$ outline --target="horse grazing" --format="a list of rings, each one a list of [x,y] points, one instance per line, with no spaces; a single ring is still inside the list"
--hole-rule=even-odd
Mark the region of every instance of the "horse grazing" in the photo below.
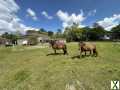
[[[91,56],[91,54],[97,56],[98,54],[96,47],[97,46],[93,43],[85,42],[80,42],[79,45],[81,52],[80,50],[80,54],[81,56],[82,52],[85,52],[85,56],[86,56],[86,52],[89,51]]]
[[[62,49],[64,53],[65,54],[63,55],[68,54],[67,49],[67,47],[64,41],[60,40],[50,40],[50,42],[49,42],[53,49],[56,55],[56,50],[58,50]]]

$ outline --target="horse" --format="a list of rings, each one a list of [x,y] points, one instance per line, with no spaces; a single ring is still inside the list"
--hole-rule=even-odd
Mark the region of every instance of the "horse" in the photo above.
[[[84,42],[79,42],[79,44],[80,56],[81,56],[83,52],[85,52],[85,56],[86,56],[86,52],[89,51],[91,56],[92,55],[98,56],[98,51],[97,53],[96,45],[94,43]]]
[[[64,41],[60,40],[50,40],[49,42],[53,49],[55,54],[56,54],[56,50],[61,50],[62,49],[64,53],[64,55],[69,53],[67,51],[67,46]]]

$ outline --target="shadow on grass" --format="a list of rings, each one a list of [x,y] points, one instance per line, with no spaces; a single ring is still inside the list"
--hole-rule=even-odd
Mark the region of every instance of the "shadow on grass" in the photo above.
[[[77,55],[70,58],[72,59],[76,59],[77,57],[77,59],[89,57],[91,55],[85,55],[79,56],[81,55]]]
[[[64,53],[49,53],[51,54],[47,54],[46,56],[50,56],[59,55],[64,55]]]

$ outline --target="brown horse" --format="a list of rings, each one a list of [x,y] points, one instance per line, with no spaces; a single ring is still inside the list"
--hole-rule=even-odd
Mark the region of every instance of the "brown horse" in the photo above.
[[[49,42],[53,49],[56,55],[56,50],[61,50],[62,49],[64,53],[65,54],[63,55],[68,54],[67,49],[67,47],[64,41],[60,40],[50,40],[50,42]]]
[[[91,54],[92,54],[96,56],[98,55],[97,48],[96,50],[96,45],[93,43],[84,42],[80,42],[79,45],[81,51],[80,52],[80,57],[83,51],[84,53],[85,51],[85,55],[86,57],[86,52],[89,51],[91,56]]]

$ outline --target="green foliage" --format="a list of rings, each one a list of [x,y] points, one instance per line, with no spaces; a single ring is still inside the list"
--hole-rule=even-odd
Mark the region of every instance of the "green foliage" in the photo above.
[[[53,38],[55,39],[59,39],[63,38],[64,40],[65,37],[64,32],[63,34],[61,29],[58,29],[56,33],[54,34]]]
[[[102,40],[102,39],[104,36],[106,32],[107,31],[103,30],[105,29],[100,26],[95,26],[97,27],[91,28],[92,29],[88,32],[89,36],[89,39],[92,40]]]
[[[6,32],[3,34],[2,33],[2,37],[8,39],[13,40],[17,40],[18,38],[18,36],[14,34],[10,34]]]
[[[116,33],[120,33],[120,24],[115,27],[113,27],[111,31]]]
[[[112,28],[111,30],[112,34],[112,38],[115,39],[120,39],[120,24],[118,25],[117,26]]]
[[[67,27],[64,32],[64,33],[66,37],[66,39],[68,42],[75,41],[83,40],[83,38],[84,34],[83,36],[84,30],[81,28],[79,28],[78,24],[74,24],[70,27]]]
[[[38,31],[40,35],[41,34],[48,35],[47,29],[46,31],[44,28],[42,28]]]
[[[48,36],[52,37],[54,34],[54,32],[52,31],[48,31]]]
[[[106,32],[103,27],[102,27],[96,23],[95,23],[93,28],[86,27],[82,28],[79,28],[79,25],[77,24],[72,23],[74,24],[70,27],[67,27],[65,30],[64,34],[66,35],[66,38],[68,42],[72,41],[76,41],[87,40],[85,41],[92,40],[102,40],[104,36],[106,33]]]
[[[62,34],[62,30],[60,29],[58,29],[57,32],[58,34]]]
[[[42,28],[38,31],[43,32],[48,32],[43,28]]]

